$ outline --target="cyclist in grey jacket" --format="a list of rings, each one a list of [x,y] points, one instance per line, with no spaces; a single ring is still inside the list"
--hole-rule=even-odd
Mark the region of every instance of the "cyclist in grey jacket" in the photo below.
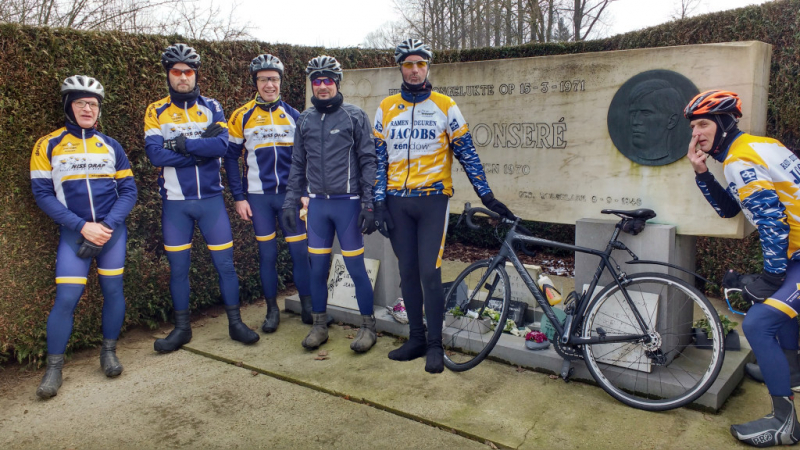
[[[357,301],[362,318],[362,325],[350,348],[357,352],[366,352],[374,345],[377,337],[373,312],[373,291],[364,263],[364,249],[363,234],[370,234],[376,230],[373,209],[373,189],[376,173],[377,159],[370,121],[365,112],[356,106],[343,102],[343,97],[338,88],[342,78],[341,65],[332,57],[323,55],[310,60],[306,71],[312,83],[312,107],[303,112],[297,121],[289,180],[281,219],[285,230],[295,230],[295,219],[301,197],[309,197],[307,221],[313,325],[302,345],[309,349],[316,348],[328,340],[327,319],[327,278],[334,233],[338,236],[345,264],[355,286]]]

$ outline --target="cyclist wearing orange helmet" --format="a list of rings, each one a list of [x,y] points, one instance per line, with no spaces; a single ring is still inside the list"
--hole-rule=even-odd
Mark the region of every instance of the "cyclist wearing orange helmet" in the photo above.
[[[697,95],[685,108],[684,114],[690,121],[693,136],[688,149],[688,157],[696,174],[696,182],[706,198],[722,218],[734,217],[740,210],[757,227],[761,241],[765,270],[760,274],[741,277],[744,297],[754,302],[743,323],[743,330],[761,366],[764,381],[772,397],[773,413],[755,421],[731,426],[733,436],[748,444],[760,447],[794,444],[800,441],[800,425],[797,420],[792,386],[800,390],[795,374],[800,373],[797,356],[798,346],[798,323],[796,319],[800,306],[800,208],[796,201],[800,196],[800,159],[777,140],[747,134],[738,129],[738,119],[742,116],[740,99],[736,94],[728,91],[712,90]],[[707,169],[708,155],[723,164],[727,187],[722,187]]]

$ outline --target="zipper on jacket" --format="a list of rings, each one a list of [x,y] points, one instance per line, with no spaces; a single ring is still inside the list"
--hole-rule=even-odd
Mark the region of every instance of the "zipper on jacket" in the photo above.
[[[280,185],[279,176],[277,170],[277,164],[278,156],[277,147],[273,138],[274,165],[273,172],[275,175],[276,184],[275,191],[276,194],[279,193],[279,189]],[[276,133],[273,115],[273,111],[269,111],[270,122],[273,127],[273,135],[277,134]]]
[[[197,188],[197,193],[198,199],[201,199],[201,189],[199,171],[199,166],[195,165],[196,178]],[[188,102],[184,102],[184,109],[186,116],[186,120],[193,125],[193,129],[194,127],[195,122],[191,120],[187,108]]]
[[[411,120],[411,127],[409,133],[408,139],[407,154],[407,176],[403,186],[404,189],[408,190],[407,183],[410,176],[410,153],[411,143],[414,126],[414,116],[416,104],[416,93],[413,96],[413,102]]]
[[[93,196],[91,187],[90,183],[90,179],[88,170],[89,166],[88,154],[88,150],[85,138],[85,131],[86,130],[82,129],[82,140],[84,148],[84,153],[86,157],[85,161],[85,177],[88,194],[89,198],[90,208],[92,216],[92,221],[97,222],[95,211],[93,203]]]
[[[324,155],[325,151],[325,141],[324,120],[327,113],[323,113],[321,117],[321,128],[320,126],[321,134],[320,138],[321,140],[320,156],[321,156],[320,164],[323,186],[323,190],[322,194],[328,194],[327,183],[324,167],[324,163],[325,159]],[[310,189],[310,183],[309,185],[309,191]]]

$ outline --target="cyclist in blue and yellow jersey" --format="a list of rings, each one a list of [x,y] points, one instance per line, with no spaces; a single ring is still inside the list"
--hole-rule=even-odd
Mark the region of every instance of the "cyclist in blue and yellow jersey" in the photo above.
[[[105,95],[104,87],[94,78],[75,74],[63,81],[61,91],[66,122],[65,126],[38,140],[33,150],[30,166],[31,181],[34,198],[41,209],[59,225],[60,235],[55,268],[56,296],[47,324],[47,365],[46,372],[36,392],[41,399],[55,396],[61,384],[64,355],[74,322],[74,310],[84,290],[92,258],[96,259],[100,285],[103,293],[101,366],[106,376],[115,378],[124,370],[116,355],[116,345],[125,317],[125,299],[123,293],[123,274],[126,251],[127,231],[125,220],[136,202],[137,190],[128,158],[118,142],[95,129]]]
[[[344,102],[339,87],[342,77],[342,68],[335,58],[322,55],[309,61],[306,71],[312,85],[312,106],[304,111],[297,120],[289,181],[281,219],[284,229],[291,232],[295,230],[298,207],[301,197],[309,197],[307,221],[308,247],[311,269],[312,329],[301,344],[308,349],[316,348],[328,340],[327,281],[334,235],[338,236],[345,264],[354,284],[358,306],[362,317],[362,324],[355,339],[351,344],[351,349],[359,353],[368,351],[376,342],[377,334],[373,308],[373,290],[364,264],[364,242],[362,234],[369,234],[375,231],[373,207],[373,188],[375,177],[376,157],[367,114],[359,108]]]
[[[266,317],[262,327],[263,331],[269,333],[276,331],[280,321],[279,309],[277,303],[277,262],[276,219],[280,214],[284,201],[291,162],[296,121],[300,113],[281,99],[280,90],[284,72],[284,65],[276,56],[264,54],[253,59],[249,66],[249,71],[257,91],[255,98],[234,112],[228,123],[229,140],[227,153],[224,160],[228,183],[234,198],[236,211],[243,220],[252,221],[258,243],[260,259],[260,276],[267,307]],[[299,229],[292,231],[282,229],[292,257],[294,282],[298,290],[302,307],[302,322],[312,324],[306,231],[304,222],[296,220]],[[240,174],[238,160],[244,158],[244,178]]]
[[[191,340],[189,304],[189,274],[191,241],[196,223],[204,237],[219,277],[220,291],[229,322],[229,334],[232,339],[249,345],[259,341],[259,335],[242,323],[239,308],[239,281],[234,267],[232,233],[222,194],[220,159],[226,153],[228,141],[227,124],[220,104],[215,100],[200,95],[197,80],[200,58],[194,49],[184,44],[175,44],[166,48],[160,60],[167,73],[169,96],[150,104],[147,109],[144,124],[146,152],[152,164],[160,169],[159,184],[162,201],[162,228],[165,248],[170,267],[170,289],[175,313],[175,327],[166,338],[155,340],[154,349],[162,353],[172,352]]]
[[[800,425],[797,420],[790,372],[797,372],[798,328],[797,316],[800,306],[800,208],[796,200],[800,197],[800,163],[797,156],[775,139],[745,134],[738,129],[738,120],[742,115],[740,98],[733,92],[712,90],[697,95],[685,108],[684,115],[691,121],[692,137],[688,150],[688,157],[696,174],[696,182],[711,205],[721,217],[735,217],[741,210],[757,229],[761,240],[764,265],[762,274],[742,276],[743,296],[754,303],[743,321],[743,330],[761,367],[762,374],[772,399],[773,412],[759,420],[731,426],[731,434],[742,442],[759,447],[796,444],[800,438]],[[723,164],[726,185],[722,186],[708,170],[707,161],[708,155]]]
[[[403,80],[400,93],[383,99],[376,113],[374,130],[378,159],[377,182],[375,189],[376,216],[381,232],[388,235],[399,263],[402,293],[410,326],[409,340],[399,348],[389,353],[389,359],[407,361],[427,355],[425,370],[431,373],[443,372],[442,323],[444,303],[441,279],[441,261],[449,211],[448,202],[453,193],[451,167],[454,157],[461,163],[478,196],[489,209],[509,219],[515,218],[505,205],[495,198],[488,184],[466,123],[457,105],[450,97],[434,92],[428,78],[429,68],[433,55],[430,47],[417,39],[407,39],[395,48],[395,61],[399,66]],[[423,321],[423,302],[429,334],[426,339]]]

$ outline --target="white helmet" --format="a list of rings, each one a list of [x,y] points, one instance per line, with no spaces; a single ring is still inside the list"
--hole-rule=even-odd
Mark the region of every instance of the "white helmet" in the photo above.
[[[312,59],[309,61],[306,69],[306,73],[309,79],[313,79],[322,76],[326,76],[335,80],[337,84],[341,82],[343,78],[343,73],[340,63],[332,56],[321,55]]]
[[[75,92],[80,93],[84,93],[95,96],[98,96],[100,100],[104,100],[104,89],[101,83],[94,78],[82,75],[74,75],[67,78],[62,82],[60,90],[62,98],[66,99],[67,95]]]
[[[396,63],[400,63],[411,55],[418,55],[429,61],[433,60],[433,54],[430,46],[417,39],[410,38],[405,40],[396,46],[394,55]]]

